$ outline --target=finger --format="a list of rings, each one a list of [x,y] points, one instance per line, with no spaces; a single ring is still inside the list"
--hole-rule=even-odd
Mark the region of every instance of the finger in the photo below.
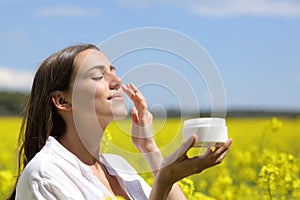
[[[141,115],[143,111],[144,110],[148,110],[148,109],[147,105],[146,100],[139,90],[137,88],[133,83],[131,83],[127,85],[128,90],[132,93],[130,93],[131,96],[130,97],[133,102],[134,102],[135,106]]]
[[[134,93],[130,88],[129,90],[128,86],[122,85],[122,87],[123,91],[127,94],[129,98],[133,98],[131,97],[135,94]]]
[[[216,163],[221,163],[227,154],[229,150],[229,148],[221,154],[216,161]]]
[[[134,123],[138,124],[139,122],[137,109],[134,107],[133,107],[131,111],[131,116]]]
[[[193,135],[190,137],[182,143],[182,145],[173,153],[165,159],[165,164],[167,165],[172,163],[179,159],[184,155],[186,155],[187,151],[192,147],[193,147],[196,142],[196,135]]]
[[[181,162],[181,167],[184,168],[188,168],[192,169],[188,172],[186,172],[187,175],[191,175],[197,173],[199,173],[204,170],[215,165],[220,164],[227,154],[232,141],[230,138],[229,140],[225,142],[225,144],[217,149],[218,150],[212,151],[212,149],[211,148],[207,148],[207,151],[204,156],[196,156],[187,160],[183,162]]]
[[[128,89],[129,87],[133,92],[137,92],[138,90],[134,84],[133,83],[129,83],[128,85]]]
[[[139,107],[145,107],[145,100],[143,96],[132,83],[130,84],[126,85],[128,86],[122,85],[122,88],[123,90],[134,103],[137,108],[140,109]],[[147,109],[147,106],[146,107]]]
[[[222,152],[225,152],[230,146],[232,142],[232,139],[228,139],[225,143],[225,144],[218,148],[214,151],[214,154],[218,157],[224,153]]]
[[[134,93],[138,93],[139,91],[136,86],[132,83],[130,83],[129,85],[128,83],[128,88],[130,88]]]
[[[143,99],[143,95],[142,94],[138,89],[133,83],[131,83],[128,85],[128,89],[129,87],[133,92],[137,98],[142,99]]]
[[[188,150],[194,146],[196,142],[197,138],[196,139],[196,135],[194,135],[190,136],[187,140],[185,140],[181,146],[177,151],[178,155],[178,157],[186,154]]]
[[[146,104],[146,100],[143,96],[138,90],[131,82],[130,84],[126,85],[128,86],[122,85],[122,88],[124,91],[130,98],[133,102],[138,114],[136,116],[139,118],[146,118],[149,116],[147,102]]]

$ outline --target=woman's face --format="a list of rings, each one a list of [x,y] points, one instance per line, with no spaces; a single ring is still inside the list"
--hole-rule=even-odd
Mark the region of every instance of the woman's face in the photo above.
[[[92,49],[88,49],[78,54],[75,59],[75,67],[73,75],[72,96],[72,111],[79,114],[83,117],[87,119],[91,117],[96,117],[98,122],[101,125],[105,126],[114,119],[124,118],[127,114],[127,110],[125,106],[123,92],[121,88],[121,79],[115,74],[115,67],[113,67],[106,56],[98,50]]]

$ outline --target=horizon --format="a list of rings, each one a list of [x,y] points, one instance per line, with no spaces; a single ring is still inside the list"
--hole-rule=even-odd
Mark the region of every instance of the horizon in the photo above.
[[[298,57],[300,50],[300,2],[292,0],[282,0],[276,1],[266,0],[249,2],[224,0],[221,5],[206,0],[185,2],[187,3],[167,1],[162,3],[158,1],[135,1],[131,0],[121,1],[74,2],[46,1],[41,2],[34,0],[26,1],[18,0],[10,1],[0,0],[0,10],[2,14],[2,24],[0,34],[1,45],[0,50],[0,90],[23,91],[30,91],[31,80],[39,64],[51,54],[69,45],[80,43],[92,43],[97,45],[114,35],[138,28],[157,27],[176,31],[189,37],[201,46],[215,65],[223,83],[226,99],[225,104],[227,109],[240,108],[244,109],[287,110],[300,110],[300,61]],[[174,107],[180,107],[184,109],[210,109],[214,98],[204,78],[194,73],[191,65],[179,56],[175,56],[168,52],[144,50],[136,51],[126,55],[116,61],[117,72],[127,84],[126,76],[128,71],[144,65],[157,64],[168,67],[179,74],[189,85],[189,90],[181,89],[182,93],[178,94],[173,94],[174,86],[179,82],[172,82],[172,78],[168,78],[168,74],[162,74],[169,82],[170,86],[166,85],[153,84],[141,85],[141,89],[149,104],[163,108]],[[182,96],[188,97],[191,90],[195,95],[194,100],[183,100]],[[150,76],[157,77],[157,73]]]

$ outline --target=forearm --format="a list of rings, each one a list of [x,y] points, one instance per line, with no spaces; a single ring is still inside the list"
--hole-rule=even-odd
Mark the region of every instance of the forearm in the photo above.
[[[154,145],[149,145],[147,150],[143,149],[143,154],[147,162],[151,169],[155,180],[154,184],[155,188],[157,184],[157,175],[161,166],[162,160],[163,162],[163,157],[158,147],[157,147],[155,143]],[[176,184],[171,185],[169,191],[168,189],[169,194],[167,195],[167,199],[170,200],[182,200],[186,199],[186,198],[178,184],[174,183]],[[159,188],[154,190],[158,190],[159,192]],[[160,190],[160,192],[161,192],[163,193],[164,192]],[[157,193],[157,191],[154,192]]]
[[[163,157],[160,150],[159,149],[156,145],[155,143],[151,145],[147,145],[147,148],[139,149],[140,151],[143,155],[151,170],[154,177],[155,178],[159,169],[160,169],[162,161],[163,161]]]
[[[154,182],[153,187],[152,185],[152,190],[150,194],[149,200],[166,200],[171,191],[172,185],[167,183],[164,178],[162,178],[158,175],[157,175]],[[158,172],[157,174],[159,174]]]
[[[166,178],[168,177],[168,172],[163,172],[159,171],[158,173],[157,171],[156,177],[154,183],[152,187],[152,190],[150,194],[149,200],[185,200],[186,198],[179,186],[175,183],[174,185],[171,181],[170,183],[170,178]]]
[[[170,191],[167,199],[170,200],[186,200],[186,197],[181,189],[177,183],[173,184],[173,185]]]

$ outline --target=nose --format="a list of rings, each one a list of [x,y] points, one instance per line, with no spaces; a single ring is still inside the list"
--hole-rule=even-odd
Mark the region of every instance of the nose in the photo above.
[[[117,90],[121,87],[122,83],[122,82],[121,78],[116,75],[117,74],[112,74],[112,78],[110,82],[110,85],[109,86],[111,90]]]

